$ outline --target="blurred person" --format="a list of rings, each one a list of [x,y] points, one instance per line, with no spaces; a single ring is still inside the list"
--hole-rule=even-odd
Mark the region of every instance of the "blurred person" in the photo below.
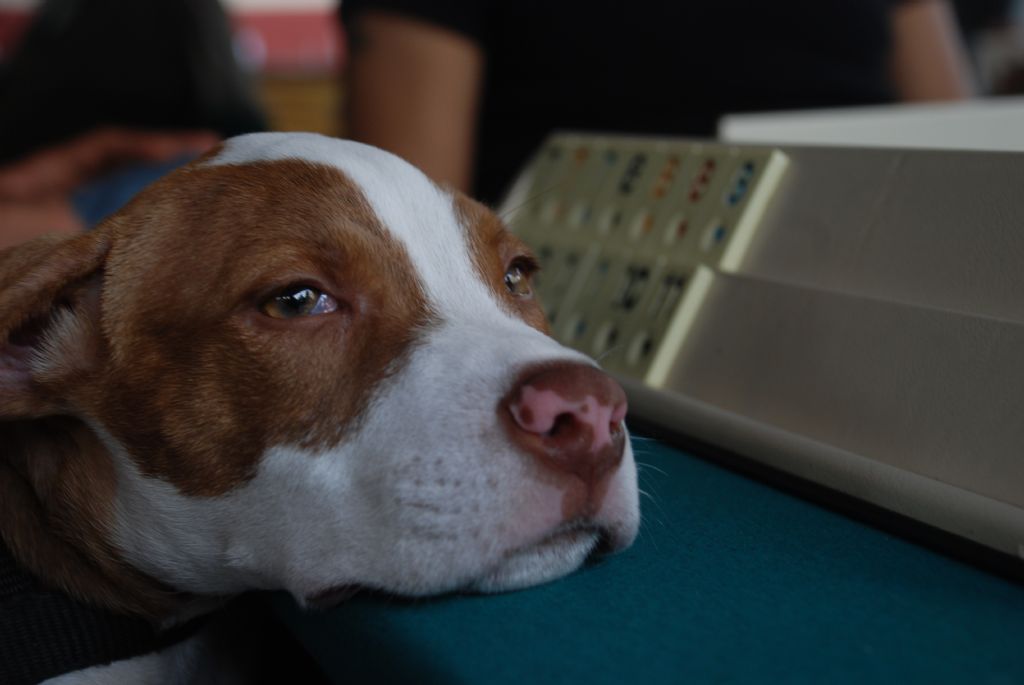
[[[114,128],[103,128],[93,130],[64,143],[55,144],[16,162],[0,167],[0,249],[49,233],[75,233],[93,225],[122,204],[144,186],[178,165],[212,147],[220,138],[214,132],[161,132]]]
[[[344,0],[341,10],[352,44],[347,77],[348,129],[353,138],[394,151],[436,178],[494,204],[533,149],[555,128],[712,137],[719,116],[731,112],[837,107],[903,101],[947,100],[971,97],[974,88],[950,8],[944,0],[830,0],[662,2],[495,0]]]
[[[980,34],[987,30],[998,28],[1012,22],[1015,4],[1019,0],[952,0],[952,4],[958,24],[968,46]]]
[[[952,0],[960,29],[972,58],[979,83],[979,87],[983,94],[996,96],[1024,94],[1024,0]]]
[[[70,232],[96,223],[150,181],[212,146],[222,137],[266,128],[265,119],[234,59],[227,18],[217,0],[47,0],[41,4],[13,56],[0,67],[0,248],[46,232]]]

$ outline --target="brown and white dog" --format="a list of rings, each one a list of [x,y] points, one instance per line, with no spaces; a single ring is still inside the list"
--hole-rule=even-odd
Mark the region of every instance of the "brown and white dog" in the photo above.
[[[639,521],[635,465],[624,425],[623,391],[588,358],[553,341],[529,284],[536,265],[527,248],[485,207],[434,184],[407,162],[369,146],[306,134],[256,134],[229,140],[211,155],[163,178],[91,233],[67,239],[40,239],[0,254],[0,533],[14,556],[31,573],[81,601],[170,625],[209,606],[204,600],[258,588],[284,588],[300,602],[317,604],[360,586],[413,596],[458,591],[502,591],[547,581],[576,569],[595,549],[620,550],[633,542]]]

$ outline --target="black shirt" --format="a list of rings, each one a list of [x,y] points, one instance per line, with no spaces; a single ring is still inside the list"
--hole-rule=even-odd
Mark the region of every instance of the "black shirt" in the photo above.
[[[13,558],[4,541],[0,537],[0,683],[7,685],[30,685],[62,674],[129,658],[163,649],[194,634],[205,619],[196,619],[161,632],[145,619],[118,614],[83,603],[38,581]]]
[[[474,40],[484,51],[487,64],[478,131],[475,194],[485,201],[496,202],[523,162],[551,130],[559,129],[703,136],[714,135],[717,118],[729,112],[844,106],[886,102],[895,99],[888,73],[890,44],[889,11],[896,0],[720,0],[693,1],[603,0],[343,0],[342,16],[349,24],[366,8],[396,12],[449,28]]]
[[[266,128],[263,114],[253,99],[233,53],[227,16],[217,0],[51,0],[41,3],[16,51],[0,67],[0,165],[105,125],[151,129],[209,129],[228,136]]]

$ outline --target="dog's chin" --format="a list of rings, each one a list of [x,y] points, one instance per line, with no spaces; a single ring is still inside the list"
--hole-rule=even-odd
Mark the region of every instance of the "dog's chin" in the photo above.
[[[506,552],[498,562],[483,572],[473,581],[449,589],[457,592],[496,593],[518,590],[558,579],[578,569],[602,544],[608,534],[597,527],[576,525],[566,528],[561,528],[538,541]],[[366,590],[373,592],[372,588],[355,584],[340,584],[303,597],[302,603],[305,607],[322,610],[331,608]],[[437,592],[413,593],[407,596],[443,593],[444,589]],[[397,592],[401,597],[407,593]]]
[[[501,561],[468,587],[469,592],[493,593],[516,590],[551,581],[566,575],[579,568],[596,549],[602,536],[598,529],[587,527],[557,531],[539,542],[507,552]]]

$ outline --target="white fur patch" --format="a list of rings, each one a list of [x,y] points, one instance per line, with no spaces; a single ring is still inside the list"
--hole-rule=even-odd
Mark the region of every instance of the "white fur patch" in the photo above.
[[[439,307],[441,312],[497,311],[492,296],[477,277],[463,231],[456,215],[451,193],[441,189],[416,168],[393,154],[361,143],[306,133],[274,134],[255,133],[230,139],[217,157],[208,161],[208,165],[243,164],[248,162],[296,159],[336,167],[359,187],[381,222],[405,248],[432,304]]]

